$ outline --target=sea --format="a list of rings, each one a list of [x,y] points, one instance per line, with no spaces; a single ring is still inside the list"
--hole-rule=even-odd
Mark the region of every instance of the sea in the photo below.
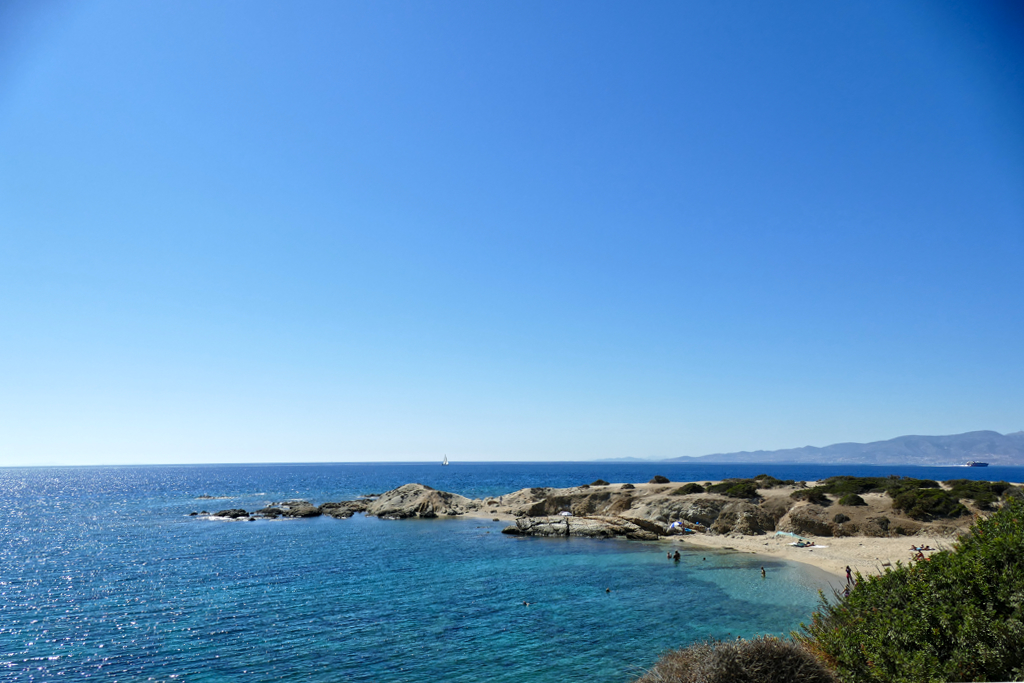
[[[676,481],[705,481],[767,473],[780,479],[811,480],[839,474],[1024,481],[1024,468],[939,468],[803,465],[725,465],[669,463],[455,463],[331,464],[0,468],[0,681],[322,681],[508,683],[552,682],[625,683],[641,675],[664,651],[704,639],[785,635],[809,621],[822,593],[829,596],[843,579],[808,566],[749,554],[682,547],[681,562],[667,560],[665,543],[571,538],[520,538],[500,533],[506,523],[486,519],[382,520],[365,516],[246,522],[220,521],[189,513],[232,508],[255,509],[280,500],[301,498],[317,504],[379,493],[412,481],[472,497],[497,496],[531,486],[567,487],[604,479],[611,482],[645,482],[659,474]]]

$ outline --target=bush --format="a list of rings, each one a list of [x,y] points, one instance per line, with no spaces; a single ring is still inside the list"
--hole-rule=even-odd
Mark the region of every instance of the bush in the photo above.
[[[791,494],[791,498],[798,500],[803,500],[826,507],[830,505],[832,501],[827,497],[821,487],[815,487],[811,488],[796,490]]]
[[[922,681],[1021,680],[1024,675],[1024,610],[1024,563],[1019,562],[1024,550],[1024,501],[1013,499],[988,519],[979,521],[957,543],[954,550],[936,553],[929,560],[887,569],[881,576],[857,577],[858,584],[848,598],[823,599],[809,626],[805,625],[799,639],[835,669],[840,681],[908,683]]]
[[[841,524],[847,522],[852,519],[846,515],[842,513],[837,513],[833,519],[834,523]]]
[[[783,486],[793,485],[795,482],[792,480],[780,480],[766,474],[761,474],[754,477],[752,481],[756,482],[758,488],[767,489]]]
[[[694,483],[688,483],[673,492],[673,495],[687,495],[691,494],[704,493],[705,489],[700,484]]]
[[[755,484],[748,482],[742,482],[729,487],[724,493],[728,497],[749,499],[758,497],[757,488],[758,488]]]
[[[974,501],[981,510],[990,510],[993,505],[1012,485],[1006,482],[990,482],[959,479],[945,482],[951,487],[950,495],[958,499],[969,499]]]
[[[861,496],[853,493],[842,496],[837,503],[843,506],[866,506],[867,504]]]
[[[758,485],[756,481],[751,479],[728,479],[705,489],[709,492],[736,498],[753,498],[757,497],[757,493]]]
[[[764,635],[751,640],[723,641],[708,640],[665,655],[636,683],[835,683],[835,677],[812,653],[795,641]]]
[[[1024,490],[1019,487],[1015,486],[1011,486],[1003,492],[1002,496],[1004,500],[1016,499],[1020,500],[1024,500]]]
[[[941,489],[922,489],[906,490],[894,496],[892,505],[894,509],[905,512],[909,517],[919,520],[948,517],[958,517],[968,513],[967,509],[960,503],[958,498]]]
[[[670,483],[669,479],[661,475],[656,475],[647,483],[654,484],[661,484]]]
[[[848,494],[856,494],[886,492],[892,497],[904,491],[922,488],[940,489],[939,484],[932,480],[922,480],[897,476],[885,477],[863,477],[839,476],[827,478],[817,487],[827,493],[840,496]]]
[[[620,488],[620,490],[628,490],[635,489],[635,485],[628,483],[624,483]]]
[[[598,479],[591,483],[590,486],[606,486],[610,483],[602,479]]]

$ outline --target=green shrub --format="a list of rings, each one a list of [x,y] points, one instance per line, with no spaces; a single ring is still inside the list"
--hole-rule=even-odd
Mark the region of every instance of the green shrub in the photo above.
[[[756,484],[748,482],[742,482],[731,487],[724,492],[726,496],[737,498],[746,498],[744,499],[754,498],[758,496]]]
[[[834,523],[841,524],[847,522],[852,519],[846,515],[842,513],[837,513],[833,519]]]
[[[656,475],[647,483],[654,484],[661,484],[670,483],[670,480],[668,478],[661,475]]]
[[[981,510],[989,510],[1007,490],[1013,488],[1011,484],[1004,482],[990,482],[959,479],[947,481],[946,484],[951,487],[950,494],[954,497],[960,499],[969,499],[974,501]]]
[[[753,498],[757,497],[757,489],[759,488],[756,481],[751,479],[728,479],[705,489],[709,492],[736,498]]]
[[[867,504],[861,496],[854,493],[850,493],[843,496],[839,499],[838,504],[844,506],[866,506]]]
[[[592,486],[606,486],[610,483],[602,479],[598,479],[596,480],[589,485]]]
[[[667,653],[642,677],[634,683],[835,683],[835,677],[810,651],[797,642],[770,636],[763,636],[749,640],[723,641],[710,640],[696,643],[684,649]]]
[[[673,491],[673,495],[687,495],[691,494],[704,493],[705,491],[704,487],[696,483],[688,483],[683,486]]]
[[[758,488],[767,489],[783,486],[795,485],[793,480],[781,480],[766,474],[761,474],[754,477],[753,480],[756,484]]]
[[[940,488],[938,482],[931,480],[923,480],[897,476],[893,475],[888,477],[863,477],[839,476],[827,478],[817,487],[828,493],[839,496],[855,494],[887,492],[893,497],[899,493],[908,490],[922,488]]]
[[[885,478],[869,478],[845,476],[838,476],[825,479],[819,487],[835,495],[839,495],[856,494],[865,493],[873,489],[884,488],[888,480]]]
[[[902,511],[910,517],[919,520],[926,520],[934,518],[941,518],[958,517],[968,513],[967,509],[959,503],[959,499],[946,490],[930,488],[926,489],[912,489],[906,490],[894,496],[892,505],[894,509]]]
[[[1011,498],[1020,500],[1024,498],[1024,489],[1016,486],[1011,486],[1003,492],[1002,497],[1005,500],[1010,500]]]
[[[804,625],[800,640],[833,667],[842,683],[916,683],[920,681],[943,681],[1022,680],[1024,673],[1024,564],[1019,560],[1024,552],[1024,500],[1011,499],[988,519],[977,522],[951,551],[938,552],[928,560],[887,569],[879,576],[857,577],[858,584],[848,598],[823,598],[810,626]]]
[[[798,500],[805,500],[826,507],[830,505],[832,501],[826,496],[822,487],[811,487],[813,488],[802,489],[795,491],[791,494],[791,498]]]

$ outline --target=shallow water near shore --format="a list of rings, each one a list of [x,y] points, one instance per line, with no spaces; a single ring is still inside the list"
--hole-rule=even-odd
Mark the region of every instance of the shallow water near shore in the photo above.
[[[193,510],[256,506],[297,496],[318,503],[381,491],[412,480],[471,496],[498,495],[529,485],[565,486],[594,480],[642,481],[657,473],[684,480],[671,466],[580,463],[534,464],[470,466],[348,465],[0,469],[0,503],[9,512],[0,529],[0,676],[5,680],[76,679],[222,681],[304,680],[405,681],[627,681],[652,664],[660,652],[709,636],[723,638],[788,632],[810,618],[819,590],[835,579],[815,569],[744,554],[685,548],[679,564],[666,559],[664,543],[506,537],[499,532],[505,523],[469,519],[386,521],[370,518],[237,522],[213,521],[187,516]],[[755,474],[723,466],[691,475],[698,480]],[[781,478],[798,478],[778,468],[758,467]],[[802,480],[824,476],[804,469]]]

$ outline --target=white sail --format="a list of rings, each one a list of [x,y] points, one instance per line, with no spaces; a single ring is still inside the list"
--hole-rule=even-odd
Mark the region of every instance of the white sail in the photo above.
[[[447,466],[449,463],[446,455],[445,453],[442,464],[443,466]]]

